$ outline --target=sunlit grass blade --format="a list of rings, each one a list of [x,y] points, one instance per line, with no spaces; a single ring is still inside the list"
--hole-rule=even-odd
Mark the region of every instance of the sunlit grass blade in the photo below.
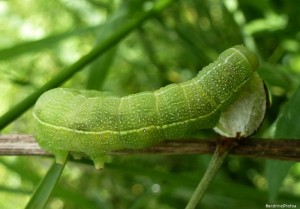
[[[60,177],[62,172],[67,161],[65,161],[65,163],[61,164],[53,163],[52,167],[51,167],[46,175],[34,193],[34,194],[31,198],[26,207],[26,209],[43,209],[48,200],[54,188]]]
[[[93,62],[90,67],[87,82],[87,89],[101,90],[103,84],[106,78],[110,68],[114,61],[118,47],[113,47],[107,51],[100,57]],[[122,6],[111,14],[110,17],[103,26],[96,31],[97,39],[98,44],[113,34],[119,28],[126,23],[127,19],[131,17],[130,16],[128,5]]]
[[[44,49],[49,49],[49,47],[52,47],[64,40],[70,37],[72,37],[78,35],[82,35],[88,32],[90,32],[96,29],[97,28],[102,27],[99,25],[95,25],[97,26],[93,26],[74,30],[74,31],[67,32],[55,35],[54,35],[44,38],[38,40],[30,41],[18,44],[7,48],[1,49],[0,50],[0,61],[6,60],[20,55],[25,54],[32,52],[40,51]]]

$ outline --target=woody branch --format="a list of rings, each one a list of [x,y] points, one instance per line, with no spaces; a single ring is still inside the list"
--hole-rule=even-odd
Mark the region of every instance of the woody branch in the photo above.
[[[246,139],[227,139],[236,144],[230,152],[233,155],[260,158],[276,159],[294,161],[300,161],[300,140],[272,139],[253,139],[250,138]],[[218,139],[182,139],[180,140],[167,140],[163,142],[143,149],[113,151],[108,154],[115,155],[142,154],[211,154],[215,151]],[[35,155],[44,156],[51,156],[51,154],[43,150],[37,143],[32,135],[21,135],[18,134],[14,135],[0,135],[0,155],[26,155],[31,156]]]

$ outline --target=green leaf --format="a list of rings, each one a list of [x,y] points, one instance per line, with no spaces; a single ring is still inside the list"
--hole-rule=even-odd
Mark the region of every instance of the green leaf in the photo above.
[[[299,115],[300,109],[300,85],[290,100],[286,105],[280,115],[276,125],[275,138],[280,139],[300,139],[300,113]],[[275,201],[278,191],[280,188],[284,179],[286,176],[290,168],[294,163],[274,160],[268,160],[266,167],[266,176],[268,180],[269,190],[269,199],[271,202]]]
[[[278,138],[299,139],[300,135],[300,113],[300,87],[299,85],[296,91],[281,113],[278,120],[276,127],[275,136],[275,138]]]
[[[266,84],[272,86],[277,86],[282,88],[286,90],[289,90],[291,87],[291,83],[292,81],[291,76],[293,75],[288,74],[285,69],[284,69],[278,65],[275,65],[267,63],[263,63],[259,71],[258,72],[259,74],[263,79]]]
[[[283,180],[284,180],[290,168],[293,164],[294,163],[289,162],[274,160],[267,160],[266,169],[266,176],[268,183],[268,190],[269,194],[268,197],[270,202],[274,202],[276,201],[279,190],[281,188]]]

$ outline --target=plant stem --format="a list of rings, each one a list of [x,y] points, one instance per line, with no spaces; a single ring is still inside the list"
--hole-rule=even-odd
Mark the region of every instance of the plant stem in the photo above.
[[[199,202],[203,197],[209,185],[219,169],[228,153],[231,148],[232,143],[231,142],[223,144],[224,143],[218,143],[217,147],[213,155],[206,171],[203,177],[199,183],[197,187],[187,205],[185,209],[192,209],[196,208],[196,207]]]

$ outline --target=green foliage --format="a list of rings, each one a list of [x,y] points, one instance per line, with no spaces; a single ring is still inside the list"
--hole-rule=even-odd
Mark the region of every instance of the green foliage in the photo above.
[[[264,80],[269,90],[271,101],[264,123],[257,134],[252,137],[285,138],[300,139],[298,124],[300,65],[300,47],[298,33],[300,25],[299,10],[294,1],[270,1],[258,0],[232,1],[210,0],[200,1],[196,0],[176,1],[169,5],[161,4],[152,11],[153,2],[133,0],[121,1],[95,0],[66,1],[0,1],[0,23],[1,27],[0,72],[1,101],[0,114],[10,117],[0,117],[1,133],[32,133],[32,119],[30,107],[41,93],[47,89],[60,85],[80,89],[89,88],[110,91],[121,96],[147,90],[153,90],[172,82],[182,82],[195,76],[199,69],[214,60],[220,52],[234,45],[244,44],[260,56],[261,65],[258,72]],[[196,155],[165,156],[151,155],[113,156],[102,171],[95,170],[91,162],[87,160],[71,162],[67,164],[46,208],[161,208],[165,209],[184,208],[207,166],[209,157]],[[258,159],[235,157],[228,157],[205,196],[199,207],[207,209],[214,208],[264,208],[267,203],[292,204],[300,205],[299,196],[299,165],[290,163],[281,164]],[[52,159],[45,159],[37,157],[0,157],[0,208],[24,208],[30,198],[52,163]],[[24,103],[18,103],[29,95],[34,95]],[[204,132],[198,135],[206,136],[213,133]],[[17,104],[19,110],[11,109]],[[48,81],[46,88],[40,89]],[[169,1],[158,1],[165,4]],[[69,70],[73,73],[63,73]]]
[[[39,185],[28,203],[26,207],[26,209],[33,209],[44,208],[59,178],[60,177],[65,165],[66,161],[62,164],[53,163],[52,167],[49,170],[47,174]]]

